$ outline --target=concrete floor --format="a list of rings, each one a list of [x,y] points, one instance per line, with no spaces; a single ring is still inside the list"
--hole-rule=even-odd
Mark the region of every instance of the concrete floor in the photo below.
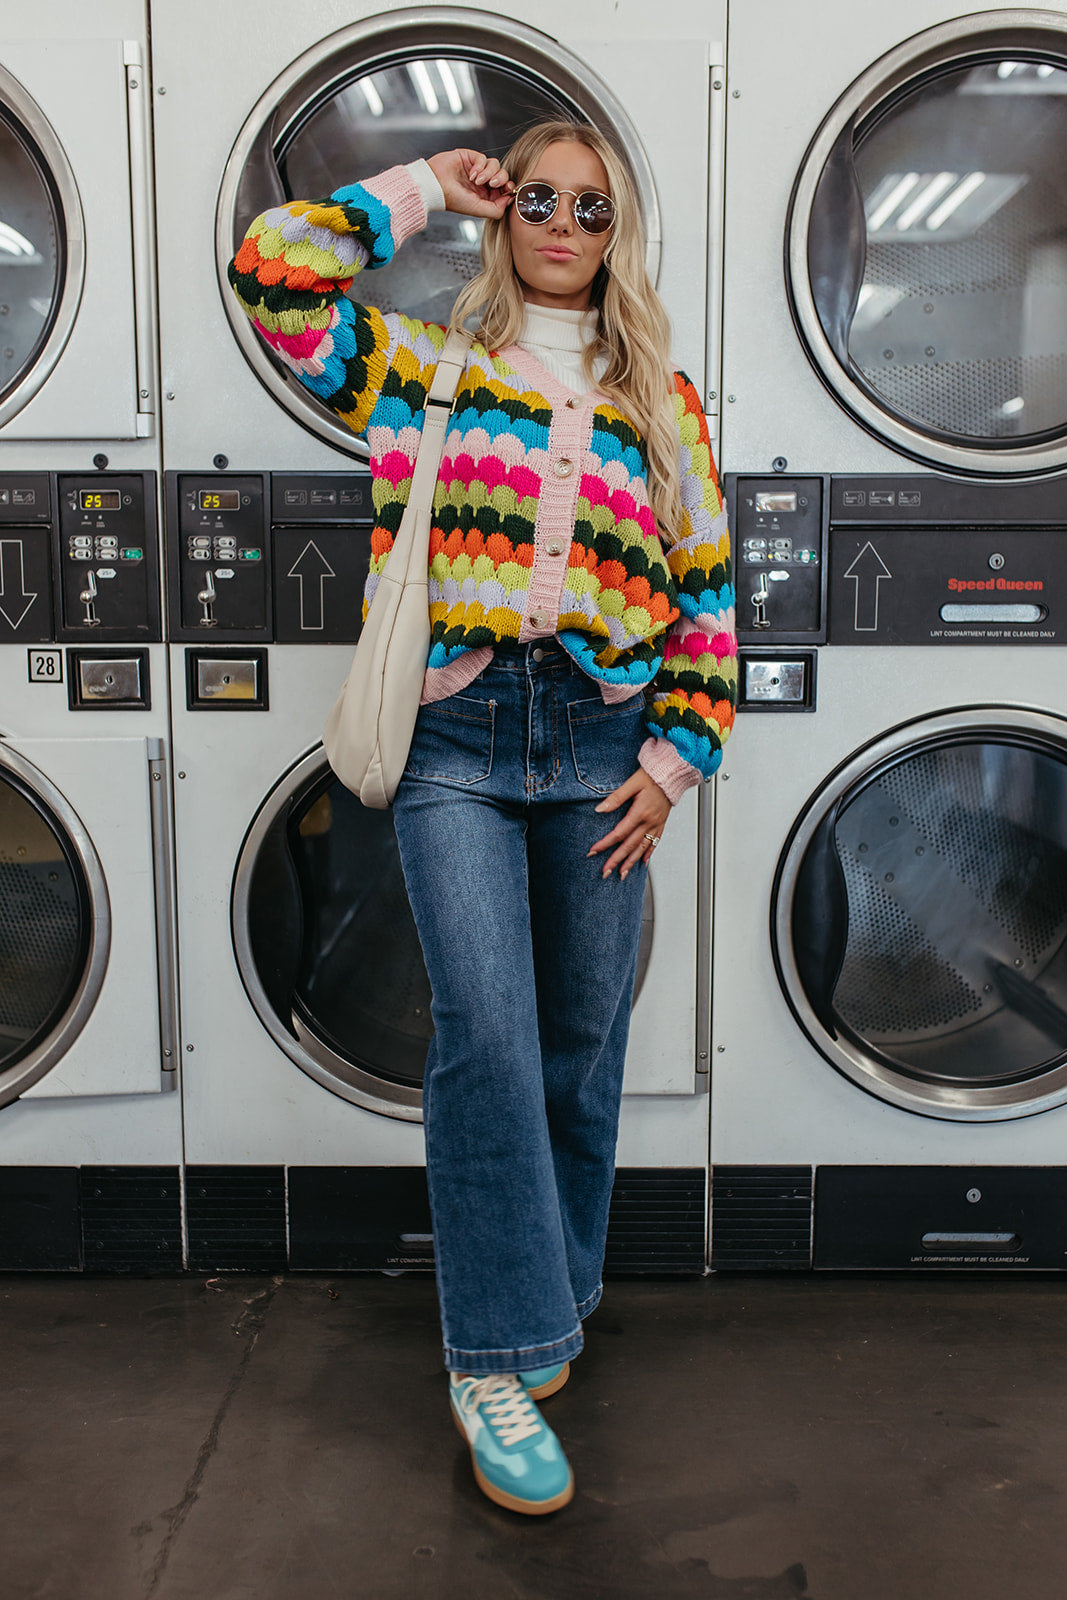
[[[1067,1280],[1051,1279],[717,1278],[702,1281],[610,1283],[568,1387],[544,1406],[570,1452],[579,1490],[571,1508],[539,1521],[495,1508],[477,1492],[444,1399],[432,1282],[425,1278],[0,1279],[0,1501],[4,1515],[0,1584],[2,1600],[453,1600],[1043,1600],[1064,1593],[1067,1500]]]

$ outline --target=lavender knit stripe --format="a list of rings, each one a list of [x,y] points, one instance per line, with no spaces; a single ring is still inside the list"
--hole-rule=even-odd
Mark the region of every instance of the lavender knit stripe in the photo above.
[[[553,635],[558,625],[561,601],[573,536],[583,463],[591,442],[593,422],[593,405],[573,407],[564,406],[554,410],[547,448],[548,466],[542,485],[536,517],[534,542],[535,550],[528,589],[526,611],[519,637],[520,643]],[[570,463],[570,472],[560,477],[555,468],[566,461]],[[549,554],[549,544],[559,546],[559,554]],[[534,625],[533,615],[543,617],[543,622]]]

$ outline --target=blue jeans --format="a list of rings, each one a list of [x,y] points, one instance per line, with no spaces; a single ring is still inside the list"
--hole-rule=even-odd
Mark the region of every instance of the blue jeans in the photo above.
[[[394,801],[394,818],[405,879],[433,991],[434,1034],[425,1072],[427,1162],[446,1368],[478,1375],[529,1369],[570,1359],[583,1347],[580,1322],[599,1302],[627,1035],[638,950],[646,869],[602,878],[603,857],[586,858],[591,845],[610,831],[618,815],[595,813],[595,804],[635,771],[642,738],[643,697],[606,707],[596,686],[554,643],[503,649],[465,691],[420,710],[407,767]]]

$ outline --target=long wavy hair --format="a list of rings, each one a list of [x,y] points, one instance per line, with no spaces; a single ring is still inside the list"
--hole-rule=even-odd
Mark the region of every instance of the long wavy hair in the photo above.
[[[670,319],[645,269],[645,239],[638,197],[627,168],[617,152],[595,128],[565,120],[541,122],[520,135],[502,161],[515,185],[526,181],[548,146],[558,142],[580,143],[595,153],[604,165],[617,215],[602,263],[591,286],[590,306],[598,312],[595,337],[584,351],[584,371],[589,383],[624,411],[643,438],[647,452],[649,502],[663,537],[672,542],[679,536],[682,515],[679,474],[679,443],[673,408],[673,372],[669,361]],[[489,350],[500,350],[520,340],[526,305],[512,258],[507,210],[502,218],[486,220],[481,243],[482,271],[460,292],[449,325],[456,329],[474,315],[481,315],[477,336]],[[596,380],[593,365],[599,356],[607,357],[606,371]]]

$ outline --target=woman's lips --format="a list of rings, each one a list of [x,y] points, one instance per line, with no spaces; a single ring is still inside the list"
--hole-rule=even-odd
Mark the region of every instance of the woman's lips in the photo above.
[[[549,260],[564,261],[576,259],[576,252],[570,250],[563,247],[542,247],[537,252]]]

